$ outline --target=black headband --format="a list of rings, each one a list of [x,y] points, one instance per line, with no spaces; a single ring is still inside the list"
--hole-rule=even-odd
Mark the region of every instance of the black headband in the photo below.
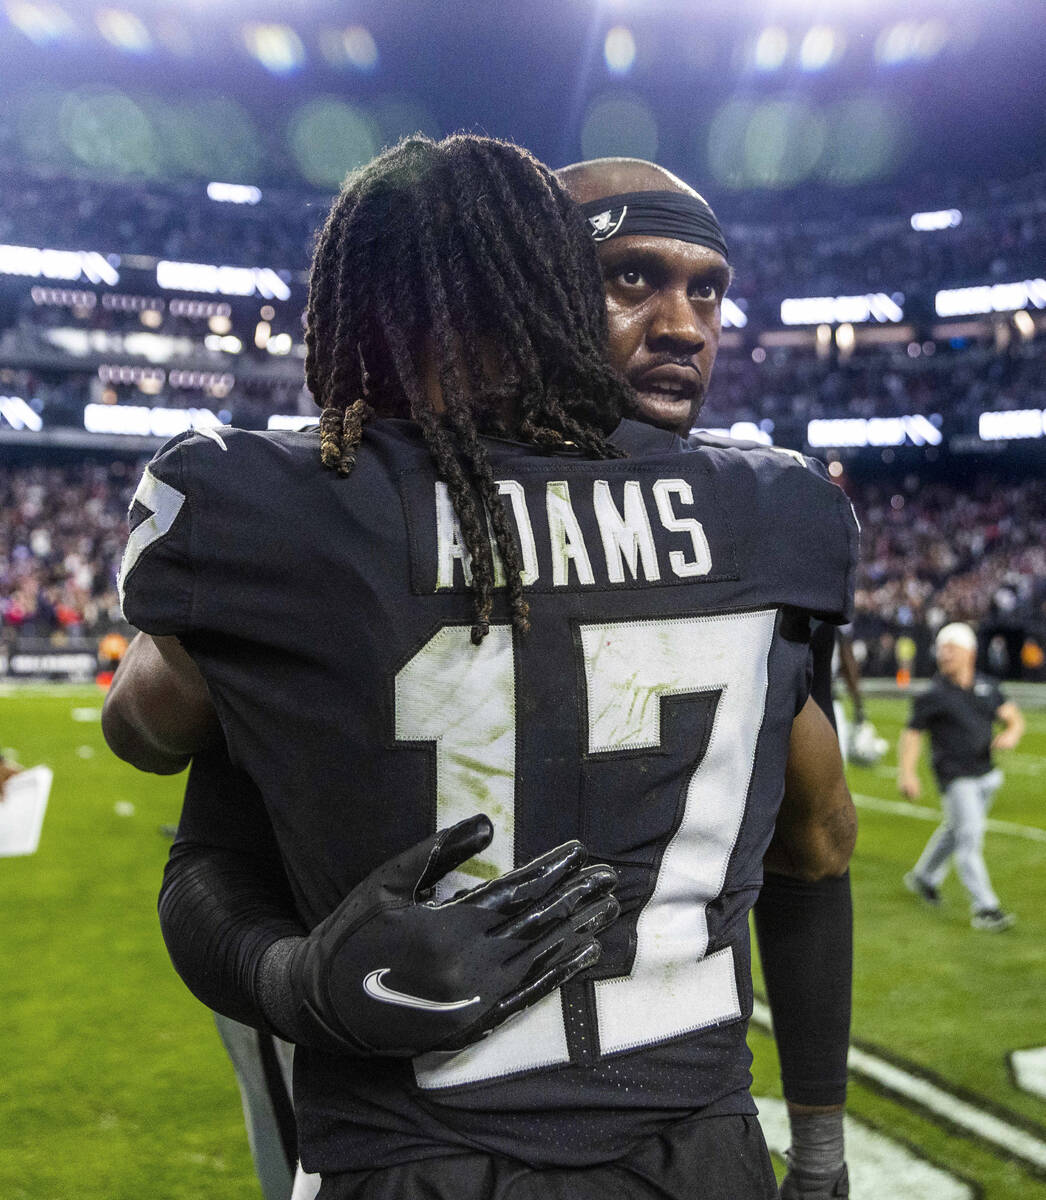
[[[624,236],[641,235],[669,238],[706,246],[728,259],[727,245],[721,228],[711,207],[699,196],[673,191],[647,191],[612,195],[581,204],[580,208],[594,241],[601,242],[618,235]]]

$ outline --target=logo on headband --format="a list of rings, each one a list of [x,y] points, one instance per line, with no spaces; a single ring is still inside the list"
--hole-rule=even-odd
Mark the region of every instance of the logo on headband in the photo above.
[[[628,206],[624,205],[619,211],[608,209],[587,219],[592,231],[593,240],[597,242],[606,240],[613,236],[619,231],[628,211]]]

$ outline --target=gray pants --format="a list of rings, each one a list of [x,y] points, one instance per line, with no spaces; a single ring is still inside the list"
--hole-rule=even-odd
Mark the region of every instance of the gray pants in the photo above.
[[[982,776],[958,778],[949,784],[942,795],[943,822],[931,837],[915,867],[915,874],[933,887],[939,887],[947,875],[952,855],[961,881],[969,894],[973,911],[1000,908],[999,899],[992,888],[983,856],[983,844],[987,815],[995,794],[1003,782],[1002,772],[997,768]]]

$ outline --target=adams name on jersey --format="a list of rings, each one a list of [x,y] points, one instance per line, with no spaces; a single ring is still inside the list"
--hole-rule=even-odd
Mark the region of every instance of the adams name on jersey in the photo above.
[[[745,1031],[752,999],[747,922],[780,799],[791,721],[805,699],[808,617],[848,618],[857,530],[846,497],[815,468],[781,453],[704,445],[685,453],[679,440],[625,421],[616,436],[633,458],[594,462],[491,439],[487,445],[517,539],[531,608],[531,632],[517,636],[500,597],[489,636],[473,647],[467,560],[452,509],[414,424],[380,420],[368,425],[356,467],[346,480],[320,468],[317,435],[229,431],[178,438],[157,455],[137,492],[122,580],[127,619],[150,633],[179,635],[209,683],[234,762],[248,771],[264,795],[302,914],[314,924],[376,866],[432,831],[480,809],[498,830],[491,848],[451,888],[506,869],[574,836],[618,870],[622,917],[605,935],[600,965],[459,1055],[363,1064],[302,1049],[295,1060],[302,1161],[310,1171],[382,1166],[477,1145],[539,1165],[576,1165],[619,1157],[639,1137],[692,1113],[752,1112]]]

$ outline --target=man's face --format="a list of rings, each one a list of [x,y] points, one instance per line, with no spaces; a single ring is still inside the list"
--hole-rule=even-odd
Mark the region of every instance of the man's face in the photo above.
[[[938,667],[942,675],[951,680],[961,680],[973,672],[976,659],[976,651],[959,644],[951,642],[944,642],[936,647],[936,655]]]
[[[730,269],[724,257],[710,248],[677,240],[643,235],[612,238],[598,246],[607,299],[610,361],[626,378],[638,394],[640,419],[686,436],[704,400],[720,338],[722,300],[730,280]]]

